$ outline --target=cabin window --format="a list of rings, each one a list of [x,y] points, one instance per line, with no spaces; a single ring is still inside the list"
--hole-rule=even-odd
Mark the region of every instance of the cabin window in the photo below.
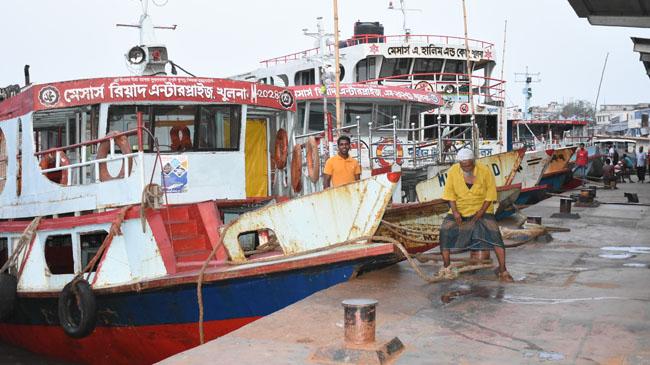
[[[84,233],[79,236],[80,240],[81,254],[81,268],[84,269],[93,258],[106,237],[107,237],[108,233],[104,231]],[[99,264],[99,259],[91,269],[91,271],[96,271]]]
[[[466,61],[456,60],[447,60],[445,64],[444,71],[445,75],[442,76],[442,80],[447,81],[457,81],[457,74],[466,74]]]
[[[305,85],[312,85],[316,84],[315,69],[308,69],[306,70],[300,71],[295,74],[294,83],[296,86]]]
[[[199,118],[197,122],[197,134],[195,137],[196,150],[239,150],[239,140],[241,124],[241,115],[239,106],[200,106],[198,114]]]
[[[69,233],[65,235],[58,235],[48,236],[45,242],[44,252],[45,256],[46,264],[50,272],[55,275],[64,274],[74,274],[74,265],[73,252],[72,237]]]
[[[241,106],[217,105],[157,105],[153,106],[110,106],[108,131],[124,131],[133,129],[137,127],[136,112],[143,111],[143,124],[150,129],[157,139],[162,152],[203,151],[223,150],[227,151],[239,149],[241,124]],[[145,142],[144,150],[151,153],[154,147],[152,141]],[[130,139],[133,149],[137,148],[137,138],[133,135]]]
[[[498,119],[496,115],[476,115],[475,119],[479,130],[479,134],[482,139],[487,140],[494,140],[498,139]]]
[[[403,124],[403,107],[399,105],[378,105],[377,126],[391,125],[393,116],[397,116],[397,128],[401,128]],[[392,128],[392,125],[389,127]]]
[[[392,77],[392,76],[408,75],[410,70],[411,62],[412,59],[408,58],[388,58],[383,61],[381,68],[380,74],[380,78]],[[406,79],[407,76],[401,77],[393,77],[393,79]]]
[[[372,80],[376,78],[376,59],[373,57],[369,57],[358,62],[356,66],[356,82],[359,82],[368,80]]]
[[[434,80],[436,75],[429,75],[435,73],[440,73],[442,70],[443,60],[437,59],[417,58],[419,59],[415,59],[413,69],[413,74],[426,74],[424,75],[415,76],[416,79],[421,80]]]
[[[0,237],[0,267],[5,265],[4,264],[7,262],[9,254],[8,249],[8,239],[5,237]]]
[[[150,112],[150,107],[146,106],[122,105],[124,106],[110,106],[108,114],[107,132],[115,131],[117,132],[121,132],[133,130],[137,128],[137,112],[143,112],[143,123],[145,127],[151,129]],[[128,137],[132,150],[137,150],[137,135],[132,135]],[[152,142],[149,138],[145,138],[143,147],[146,151],[151,149]]]
[[[324,124],[324,118],[323,114],[322,105],[312,103],[309,112],[309,131],[322,131],[325,129]]]
[[[7,174],[8,158],[6,147],[6,142],[4,134],[0,128],[0,194],[4,189],[6,181]]]
[[[372,121],[372,104],[361,104],[345,103],[345,110],[344,114],[345,118],[345,125],[356,125],[357,122],[356,117],[360,117],[360,126],[361,130],[364,130],[364,126],[368,127],[368,123]],[[356,134],[356,130],[351,130],[355,132]]]

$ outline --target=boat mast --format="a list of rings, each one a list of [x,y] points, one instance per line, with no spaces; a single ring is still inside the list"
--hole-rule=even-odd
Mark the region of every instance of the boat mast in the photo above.
[[[607,52],[602,71],[596,98],[594,105],[594,108],[593,119],[592,123],[596,124],[596,117],[598,102],[601,90],[602,83],[603,81],[606,68],[608,60],[609,52]]]
[[[463,15],[464,23],[464,40],[465,44],[466,64],[466,69],[468,80],[468,93],[470,105],[471,113],[472,143],[472,147],[475,156],[479,157],[478,136],[478,131],[475,118],[475,110],[473,93],[472,84],[472,75],[470,55],[468,37],[467,12],[466,5],[466,1],[462,0]]]
[[[336,100],[336,111],[337,133],[336,132],[337,139],[340,135],[340,131],[342,126],[340,108],[340,60],[339,37],[339,28],[338,5],[338,0],[333,0],[334,23],[335,57],[335,82],[336,92],[335,96]]]
[[[504,110],[506,107],[506,101],[505,86],[504,84],[503,104],[500,111],[499,124],[498,130],[500,134],[499,142],[498,143],[507,148],[507,136],[504,135],[502,126],[504,122]],[[505,66],[505,61],[507,33],[507,20],[505,20],[504,29],[503,45],[501,65],[501,70],[500,79],[503,84],[504,80]]]

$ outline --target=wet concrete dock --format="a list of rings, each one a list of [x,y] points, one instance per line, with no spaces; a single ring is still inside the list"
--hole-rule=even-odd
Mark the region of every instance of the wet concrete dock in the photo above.
[[[377,339],[386,341],[396,336],[405,344],[405,351],[397,358],[396,364],[456,363],[461,364],[523,364],[547,363],[562,364],[650,364],[650,227],[650,207],[603,204],[596,208],[572,208],[582,218],[574,220],[548,218],[559,209],[559,198],[555,197],[525,209],[523,213],[542,217],[545,225],[570,228],[570,232],[553,234],[553,241],[547,243],[537,242],[508,250],[508,267],[517,282],[510,284],[500,284],[489,269],[465,275],[456,280],[437,284],[425,284],[405,262],[368,274],[313,295],[293,305],[216,340],[168,359],[163,364],[221,363],[226,364],[290,364],[312,363],[310,359],[317,348],[343,341],[343,311],[340,301],[350,298],[373,298],[379,301],[377,312]],[[637,193],[641,203],[650,203],[650,184],[619,184],[619,190],[598,190],[596,199],[603,202],[626,202],[623,191]],[[422,268],[434,275],[437,266],[426,264]]]

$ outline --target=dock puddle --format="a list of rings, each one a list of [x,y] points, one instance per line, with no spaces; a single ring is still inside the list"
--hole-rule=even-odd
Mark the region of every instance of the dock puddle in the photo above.
[[[444,293],[440,298],[444,304],[448,304],[455,300],[466,297],[471,298],[496,299],[501,300],[504,296],[504,288],[502,287],[491,288],[475,285],[458,285],[455,289]]]

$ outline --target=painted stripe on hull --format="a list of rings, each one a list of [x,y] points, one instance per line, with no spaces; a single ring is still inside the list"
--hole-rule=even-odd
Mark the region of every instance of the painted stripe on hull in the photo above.
[[[198,327],[196,323],[182,324],[112,328],[104,327],[98,327],[91,336],[78,340],[68,337],[59,326],[40,326],[0,324],[0,337],[3,341],[39,354],[49,357],[77,363],[118,365],[119,364],[151,364],[183,351],[199,345]],[[228,320],[204,322],[204,328],[206,339],[211,340],[235,330],[261,317],[249,317]]]
[[[213,282],[204,284],[203,292],[205,311],[204,318],[209,321],[262,316],[266,315],[304,298],[315,292],[347,280],[361,264],[358,260],[284,272],[276,274]],[[198,318],[196,284],[186,284],[166,288],[162,290],[97,295],[98,323],[105,326],[135,326],[169,324],[196,322]],[[14,324],[53,325],[59,324],[57,311],[58,297],[38,298],[23,297],[19,298],[13,314],[4,321]]]
[[[562,190],[562,186],[566,180],[567,176],[567,174],[557,174],[547,177],[543,177],[541,181],[540,180],[540,185],[548,185],[549,187],[549,191],[554,192],[559,192]]]

